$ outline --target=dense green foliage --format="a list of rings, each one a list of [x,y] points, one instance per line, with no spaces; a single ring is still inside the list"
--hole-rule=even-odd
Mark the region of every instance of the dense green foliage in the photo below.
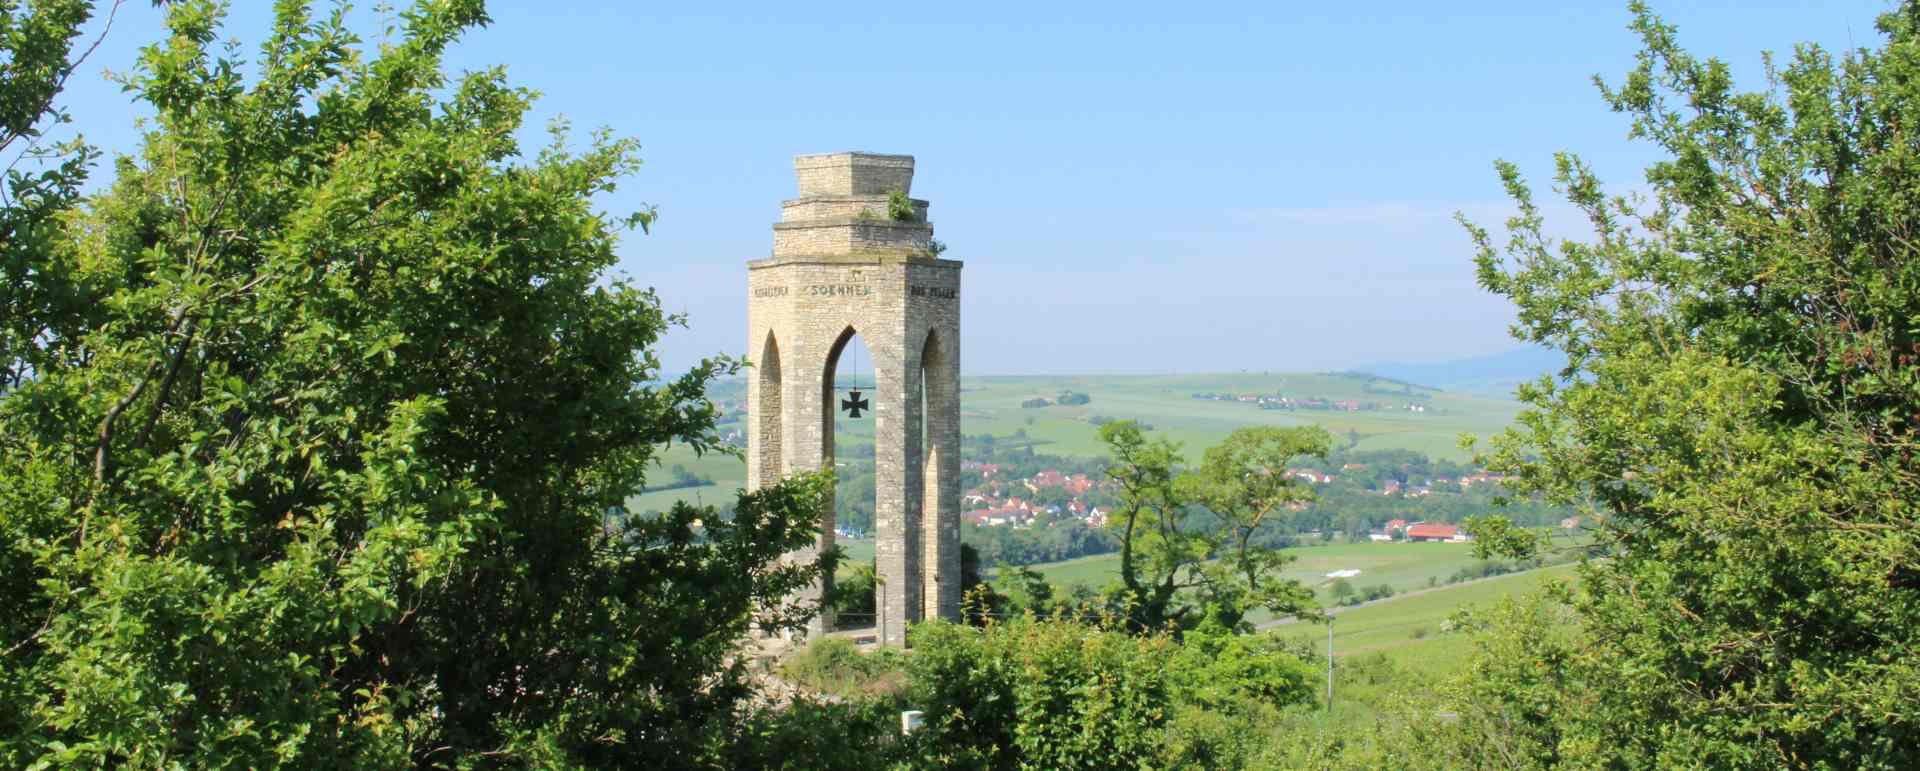
[[[881,648],[862,654],[848,639],[828,637],[814,641],[782,664],[781,675],[791,682],[819,693],[842,698],[888,694],[897,692],[904,684],[905,653],[899,649]]]
[[[253,64],[228,60],[214,2],[173,2],[166,41],[146,49],[128,87],[157,112],[138,155],[119,162],[113,187],[13,254],[35,275],[59,275],[77,302],[42,303],[46,293],[7,296],[8,336],[11,388],[0,397],[0,766],[124,767],[665,766],[693,764],[726,736],[747,687],[730,653],[751,622],[796,623],[779,601],[820,569],[776,560],[809,540],[830,485],[812,476],[741,497],[727,519],[683,505],[658,518],[611,518],[668,440],[709,447],[716,411],[702,394],[722,361],[667,379],[648,350],[672,323],[653,295],[606,275],[621,222],[593,209],[590,198],[636,168],[633,142],[600,136],[576,154],[558,131],[553,145],[525,159],[513,138],[532,97],[488,69],[448,83],[440,56],[464,28],[486,22],[479,1],[424,2],[400,16],[396,35],[370,58],[336,13],[314,18],[304,2],[285,0]]]
[[[1284,616],[1312,606],[1312,594],[1296,581],[1276,575],[1289,559],[1281,550],[1257,543],[1253,538],[1264,522],[1286,516],[1291,505],[1311,500],[1311,491],[1284,472],[1292,460],[1301,455],[1325,455],[1331,439],[1320,428],[1243,428],[1208,450],[1197,469],[1180,470],[1178,445],[1164,439],[1149,440],[1132,421],[1115,421],[1098,429],[1113,458],[1108,477],[1116,483],[1118,504],[1107,525],[1119,539],[1120,577],[1109,593],[1130,627],[1138,631],[1179,630],[1210,624],[1223,629],[1240,629],[1248,612],[1260,607]]]
[[[0,156],[6,167],[0,190],[4,205],[0,207],[0,394],[15,388],[43,363],[42,350],[79,336],[92,318],[89,298],[75,285],[72,253],[54,248],[62,229],[61,218],[76,202],[87,171],[98,152],[77,141],[46,143],[51,127],[66,120],[55,102],[61,87],[80,62],[72,51],[82,25],[92,16],[92,3],[85,0],[37,0],[30,2],[0,2],[0,50],[7,56],[0,68]]]
[[[1648,197],[1611,199],[1579,159],[1563,155],[1555,182],[1593,227],[1591,240],[1560,242],[1543,235],[1543,215],[1512,166],[1500,170],[1520,210],[1503,249],[1478,227],[1480,281],[1518,307],[1517,335],[1565,352],[1566,370],[1519,392],[1532,407],[1489,451],[1492,466],[1519,476],[1514,487],[1588,509],[1612,558],[1586,566],[1581,592],[1566,598],[1578,623],[1568,638],[1545,611],[1519,613],[1499,627],[1475,693],[1504,763],[1626,767],[1911,768],[1920,762],[1920,508],[1920,245],[1920,3],[1905,2],[1878,20],[1885,45],[1837,56],[1808,44],[1769,68],[1766,91],[1736,91],[1726,64],[1683,52],[1674,29],[1640,7],[1634,25],[1644,43],[1637,67],[1604,96],[1669,157],[1647,170]],[[1488,545],[1524,553],[1531,541],[1482,523]]]
[[[1118,769],[1125,768],[1236,768],[1261,766],[1254,759],[1270,751],[1264,727],[1289,708],[1312,703],[1315,673],[1302,659],[1267,640],[1206,629],[1191,631],[1180,641],[1166,635],[1133,635],[1062,620],[1027,617],[977,628],[936,622],[914,628],[911,655],[855,653],[845,641],[821,640],[786,665],[791,678],[842,702],[835,707],[802,700],[792,708],[753,715],[736,752],[743,757],[777,758],[770,768]],[[926,725],[907,739],[888,735],[903,707],[925,711]],[[832,745],[805,740],[806,727],[840,740]],[[802,754],[780,757],[767,747],[784,746]]]
[[[1257,716],[1268,710],[1311,699],[1311,673],[1296,658],[1253,639],[1216,631],[1191,633],[1179,644],[1166,635],[1137,636],[1097,631],[1066,621],[1018,620],[981,630],[938,623],[917,629],[911,666],[913,702],[928,713],[927,759],[937,766],[1012,769],[1096,769],[1234,766],[1227,758],[1237,751],[1232,731],[1212,732],[1212,721]]]

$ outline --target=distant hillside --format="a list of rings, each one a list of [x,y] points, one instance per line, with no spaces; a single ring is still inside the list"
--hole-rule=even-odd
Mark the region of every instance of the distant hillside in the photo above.
[[[1564,363],[1564,356],[1558,352],[1536,346],[1526,346],[1503,353],[1437,362],[1390,362],[1365,365],[1354,369],[1383,377],[1451,391],[1510,397],[1515,384],[1557,371]]]

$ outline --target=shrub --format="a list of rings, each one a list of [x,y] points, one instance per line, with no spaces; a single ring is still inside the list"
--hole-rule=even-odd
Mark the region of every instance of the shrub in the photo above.
[[[1165,634],[1134,636],[1061,620],[1020,619],[979,629],[935,622],[913,629],[911,704],[928,713],[920,761],[936,767],[1021,768],[1143,768],[1232,766],[1249,751],[1244,737],[1256,735],[1256,724],[1281,706],[1311,701],[1313,674],[1295,657],[1271,642],[1206,627],[1189,633],[1182,643]]]
[[[793,771],[860,771],[902,767],[917,755],[913,743],[898,736],[897,705],[888,700],[874,699],[826,702],[802,698],[784,706],[764,706],[745,713],[729,742],[717,748],[713,756],[724,761],[717,767]]]
[[[901,691],[905,684],[905,672],[901,654],[895,649],[881,648],[862,654],[851,641],[843,638],[822,638],[812,642],[782,666],[782,675],[792,683],[821,693],[844,698],[891,695]]]
[[[837,628],[856,628],[873,625],[876,616],[877,563],[870,561],[864,564],[856,566],[851,573],[837,578],[827,602],[832,610]]]
[[[888,195],[888,217],[892,220],[902,222],[919,222],[919,216],[911,198],[901,190],[893,190]]]
[[[1449,577],[1448,583],[1457,583],[1516,572],[1522,568],[1512,563],[1497,561],[1487,561],[1483,560],[1459,569]]]

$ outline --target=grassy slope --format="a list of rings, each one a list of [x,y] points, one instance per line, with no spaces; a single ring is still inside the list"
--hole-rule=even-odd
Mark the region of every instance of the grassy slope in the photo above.
[[[1357,588],[1386,583],[1399,593],[1428,587],[1429,578],[1443,582],[1456,571],[1476,562],[1471,553],[1472,544],[1450,543],[1358,543],[1306,546],[1286,550],[1294,559],[1283,575],[1315,587],[1322,600],[1328,600],[1327,588],[1332,582],[1325,574],[1339,570],[1358,569],[1360,574],[1346,580]],[[1118,555],[1106,554],[1033,567],[1055,584],[1102,586],[1118,574]]]
[[[1456,611],[1468,606],[1489,603],[1503,597],[1534,591],[1550,580],[1574,580],[1575,565],[1561,565],[1543,569],[1453,585],[1350,609],[1336,616],[1334,624],[1334,649],[1337,657],[1379,652],[1408,669],[1425,674],[1448,674],[1457,669],[1471,651],[1471,640],[1462,633],[1441,633],[1442,623]],[[1275,628],[1272,634],[1305,640],[1317,646],[1325,646],[1326,629],[1319,624],[1291,624]]]
[[[675,465],[682,465],[695,474],[715,481],[714,485],[658,491],[631,497],[627,500],[629,510],[639,512],[667,510],[677,501],[711,504],[730,503],[738,489],[745,486],[745,463],[741,460],[721,453],[709,453],[704,456],[697,455],[685,445],[676,444],[668,448],[658,459],[657,469],[649,472],[649,481],[664,483],[670,479],[669,470]]]
[[[1339,612],[1335,625],[1335,649],[1338,656],[1379,651],[1408,669],[1425,674],[1446,674],[1457,668],[1471,648],[1465,635],[1440,633],[1442,621],[1462,607],[1536,589],[1550,579],[1572,579],[1574,566],[1566,565],[1452,585],[1443,582],[1456,571],[1475,562],[1469,544],[1433,543],[1429,544],[1343,544],[1289,549],[1296,559],[1284,574],[1314,586],[1322,602],[1330,604],[1325,574],[1336,570],[1359,569],[1361,574],[1348,579],[1356,588],[1388,583],[1401,596]],[[1100,586],[1116,576],[1118,560],[1113,554],[1034,566],[1053,583]],[[1288,625],[1276,628],[1275,634],[1311,639],[1317,647],[1325,644],[1324,625]],[[1271,618],[1263,610],[1249,617],[1256,623]],[[1436,589],[1429,586],[1429,578],[1442,582]]]

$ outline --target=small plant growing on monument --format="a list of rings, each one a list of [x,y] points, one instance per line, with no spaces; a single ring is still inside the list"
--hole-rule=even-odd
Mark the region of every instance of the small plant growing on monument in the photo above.
[[[926,253],[931,257],[938,257],[944,253],[948,248],[945,244],[937,239],[929,239],[926,250]]]
[[[893,190],[888,195],[888,215],[891,220],[902,222],[919,222],[919,216],[910,198],[902,190]]]

